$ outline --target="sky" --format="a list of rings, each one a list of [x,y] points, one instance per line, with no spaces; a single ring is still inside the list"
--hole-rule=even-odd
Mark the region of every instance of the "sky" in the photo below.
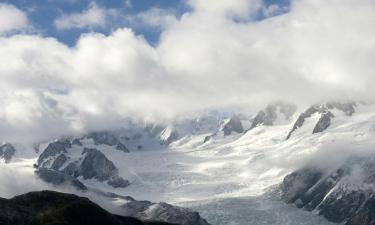
[[[224,107],[264,105],[272,101],[281,100],[307,104],[334,99],[360,99],[373,100],[375,41],[375,2],[371,0],[202,0],[94,0],[2,0],[0,4],[0,102],[0,140],[41,140],[49,137],[96,129],[105,129],[117,126],[126,117],[159,121],[200,111]]]
[[[152,45],[157,45],[161,31],[159,25],[153,26],[143,23],[139,19],[134,21],[138,14],[141,14],[150,10],[156,9],[168,12],[178,18],[193,9],[185,0],[98,0],[94,1],[88,0],[7,0],[1,2],[10,4],[27,13],[28,18],[31,24],[36,29],[35,31],[44,36],[56,37],[59,41],[70,46],[74,46],[82,33],[89,32],[99,32],[108,35],[116,29],[123,27],[130,27],[136,35],[141,35]],[[263,3],[268,6],[273,5],[278,5],[287,9],[289,5],[289,0],[267,0]],[[72,18],[75,17],[79,21],[78,15],[86,15],[92,19],[86,20],[81,16],[81,22],[73,22]],[[259,15],[258,19],[262,19],[264,15]],[[69,20],[71,24],[67,26]]]

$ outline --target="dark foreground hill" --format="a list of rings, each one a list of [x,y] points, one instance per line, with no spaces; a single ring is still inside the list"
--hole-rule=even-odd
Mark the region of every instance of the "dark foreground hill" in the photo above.
[[[76,196],[72,194],[68,194],[51,191],[41,191],[39,192],[32,192],[17,196],[11,199],[6,199],[0,198],[0,225],[172,225],[172,224],[160,222],[144,222],[134,218],[114,215],[106,211],[86,198]]]

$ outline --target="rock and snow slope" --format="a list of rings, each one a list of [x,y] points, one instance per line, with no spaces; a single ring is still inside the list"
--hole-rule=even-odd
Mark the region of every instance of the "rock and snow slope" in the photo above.
[[[311,155],[326,155],[331,149],[324,147],[346,140],[346,146],[356,146],[369,143],[375,134],[375,112],[371,107],[360,104],[351,105],[327,103],[309,116],[305,116],[303,122],[296,126],[299,116],[308,114],[287,113],[288,116],[282,112],[294,112],[290,106],[287,111],[280,108],[265,110],[268,117],[259,123],[253,118],[252,123],[258,124],[249,129],[251,125],[250,120],[239,116],[238,119],[212,117],[187,120],[164,127],[152,125],[141,128],[137,126],[107,133],[101,138],[90,135],[69,139],[69,147],[58,151],[56,155],[44,157],[48,145],[40,145],[40,162],[37,163],[38,169],[48,169],[60,172],[69,171],[66,167],[73,162],[76,166],[73,173],[65,173],[82,183],[88,190],[97,189],[122,195],[131,196],[137,199],[145,199],[155,202],[165,202],[190,207],[198,211],[213,225],[230,224],[236,225],[251,224],[330,224],[324,218],[276,200],[266,194],[269,189],[281,183],[286,176],[294,171],[305,167],[309,162],[314,160]],[[86,171],[92,174],[92,166],[87,171],[81,166],[86,156],[85,149],[95,149],[98,153],[98,160],[90,160],[90,165],[95,165],[94,161],[106,166],[89,177],[85,176]],[[325,168],[314,181],[319,182],[327,176],[335,176],[334,169],[338,170],[343,165],[335,163],[336,168]],[[116,187],[108,183],[114,176],[127,180],[129,185],[125,187]],[[357,215],[363,216],[370,207],[366,206]],[[333,114],[328,123],[323,115]],[[302,179],[303,182],[308,188],[310,184],[308,179]],[[161,142],[168,137],[175,137],[169,140],[169,144]],[[333,186],[328,193],[335,193],[337,186]],[[316,126],[323,128],[319,132],[314,132]],[[299,203],[295,197],[288,201]],[[240,132],[239,119],[244,132]],[[172,134],[173,129],[178,135],[161,135]],[[293,189],[289,195],[293,196],[295,188]],[[322,199],[328,199],[327,192]],[[204,142],[206,136],[212,137]],[[300,109],[303,113],[310,110]],[[229,128],[233,131],[226,135]],[[293,186],[294,182],[290,182],[289,186]],[[337,184],[344,181],[340,179]],[[344,166],[346,161],[342,159]],[[335,158],[331,153],[330,157]],[[103,159],[102,154],[107,160]]]

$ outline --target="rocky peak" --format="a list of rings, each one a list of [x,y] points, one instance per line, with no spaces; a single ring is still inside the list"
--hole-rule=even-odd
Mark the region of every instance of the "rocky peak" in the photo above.
[[[233,133],[231,132],[241,133],[245,132],[244,131],[240,117],[238,115],[234,114],[224,122],[221,129],[224,133],[224,136],[228,136],[229,135]]]
[[[57,142],[50,143],[43,153],[39,157],[37,165],[37,172],[40,178],[48,182],[55,184],[69,182],[77,182],[75,178],[80,177],[84,179],[95,179],[101,182],[105,182],[109,185],[116,188],[120,187],[122,188],[128,186],[129,182],[118,175],[118,170],[112,161],[109,160],[103,153],[96,149],[92,148],[83,148],[83,150],[77,149],[71,149],[70,142],[65,142],[55,141]],[[82,151],[81,155],[71,154],[71,151]],[[52,179],[52,174],[56,175],[56,179]]]
[[[5,163],[9,163],[12,158],[14,155],[16,151],[12,144],[8,143],[2,143],[4,144],[0,145],[0,159],[3,159]]]
[[[49,143],[47,147],[39,157],[37,162],[38,166],[44,166],[41,164],[46,163],[49,161],[48,159],[55,156],[63,153],[67,153],[67,149],[70,148],[71,148],[71,143],[67,140],[56,140],[55,142]]]
[[[265,109],[259,111],[254,118],[250,128],[250,130],[260,125],[270,126],[274,125],[275,121],[278,119],[289,120],[294,114],[296,110],[297,109],[295,105],[290,104],[282,102],[278,102],[271,104],[267,105]],[[278,118],[279,116],[284,117],[282,118]]]
[[[315,126],[312,132],[313,134],[322,132],[326,130],[331,124],[333,118],[335,117],[334,112],[335,109],[343,112],[347,116],[352,116],[355,111],[355,107],[358,105],[354,102],[326,102],[328,103],[317,104],[310,107],[304,112],[300,114],[289,133],[288,134],[286,139],[289,139],[296,130],[304,125],[306,119],[310,118],[315,114],[319,114],[320,117]]]

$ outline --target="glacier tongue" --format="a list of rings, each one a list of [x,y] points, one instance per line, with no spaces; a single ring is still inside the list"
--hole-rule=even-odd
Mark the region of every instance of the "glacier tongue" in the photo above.
[[[116,168],[109,166],[114,173],[115,177],[119,176],[129,181],[130,185],[125,188],[116,188],[103,182],[100,176],[95,179],[86,179],[80,174],[74,174],[89,189],[96,189],[121,195],[131,196],[138,200],[148,200],[154,202],[163,202],[190,207],[198,211],[213,225],[230,224],[234,225],[241,224],[286,224],[290,225],[299,224],[331,224],[323,218],[311,213],[296,208],[267,195],[269,189],[280,183],[286,175],[303,166],[311,159],[311,155],[317,153],[323,145],[349,139],[348,146],[366,142],[374,137],[375,118],[372,110],[359,113],[358,108],[353,115],[351,109],[339,106],[347,111],[328,108],[334,115],[321,132],[313,134],[314,128],[321,118],[319,113],[314,113],[303,122],[288,140],[285,140],[293,125],[295,117],[280,121],[274,120],[271,126],[263,122],[244,133],[234,132],[226,136],[220,126],[212,125],[225,120],[217,119],[202,119],[186,124],[174,124],[169,128],[153,125],[144,129],[133,129],[111,134],[105,133],[97,133],[78,139],[73,139],[68,143],[60,143],[41,155],[47,157],[38,163],[49,169],[53,167],[66,169],[71,161],[80,165],[87,154],[82,154],[85,148],[92,149],[94,159],[104,165],[111,165],[110,160]],[[160,145],[160,138],[175,140],[167,145]],[[206,135],[213,135],[209,141],[203,143]],[[203,129],[202,124],[211,124],[210,129]],[[178,134],[178,141],[176,135],[172,135],[175,129]],[[282,110],[276,110],[276,118]],[[317,160],[323,160],[330,157],[323,157]],[[239,125],[237,118],[234,124]],[[65,155],[59,158],[54,155]],[[144,143],[139,149],[139,143]],[[103,155],[109,160],[104,160]]]
[[[201,216],[207,219],[211,224],[218,225],[299,225],[333,225],[336,223],[331,223],[311,212],[303,211],[279,201],[270,199],[266,197],[240,197],[236,198],[228,198],[185,203],[180,204],[193,210],[200,212]]]

